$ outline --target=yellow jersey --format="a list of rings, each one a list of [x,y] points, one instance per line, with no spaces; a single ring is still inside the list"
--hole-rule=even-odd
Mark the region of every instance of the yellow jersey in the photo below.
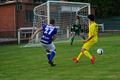
[[[92,35],[94,37],[89,41],[92,42],[97,42],[98,40],[98,25],[94,22],[92,22],[89,27],[89,31],[88,35],[89,39]]]

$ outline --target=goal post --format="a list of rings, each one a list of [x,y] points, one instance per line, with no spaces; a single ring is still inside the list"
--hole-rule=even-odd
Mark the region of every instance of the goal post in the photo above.
[[[57,40],[61,41],[62,40],[68,40],[68,39],[70,36],[70,31],[72,26],[74,25],[75,21],[76,15],[80,16],[80,22],[82,26],[83,29],[85,30],[88,26],[88,21],[87,17],[90,13],[91,12],[90,9],[90,3],[76,2],[60,1],[48,1],[44,3],[35,7],[33,10],[34,13],[33,28],[36,27],[41,27],[42,23],[46,23],[48,24],[50,23],[50,19],[54,19],[55,21],[55,25],[56,25],[58,29]],[[37,39],[39,39],[38,37]]]
[[[81,24],[83,29],[85,29],[88,25],[88,21],[87,17],[89,13],[90,15],[91,10],[90,12],[90,3],[75,2],[61,1],[48,1],[44,3],[35,7],[33,11],[34,11],[34,17],[35,15],[34,19],[35,18],[34,20],[38,22],[36,22],[37,25],[33,27],[38,27],[38,26],[40,27],[43,21],[44,22],[48,24],[50,23],[50,19],[54,19],[55,21],[55,25],[59,27],[60,28],[59,32],[60,31],[59,33],[63,31],[64,31],[64,37],[67,37],[65,38],[69,37],[70,29],[73,25],[75,21],[75,16],[78,15],[80,16],[81,20]],[[44,21],[42,18],[43,16],[45,19]]]

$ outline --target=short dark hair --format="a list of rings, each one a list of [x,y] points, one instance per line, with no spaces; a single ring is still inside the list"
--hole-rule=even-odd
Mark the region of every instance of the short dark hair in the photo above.
[[[92,21],[95,21],[95,19],[94,15],[90,14],[89,16],[88,14],[88,18]]]
[[[50,24],[55,24],[55,20],[53,19],[51,19],[50,22]]]

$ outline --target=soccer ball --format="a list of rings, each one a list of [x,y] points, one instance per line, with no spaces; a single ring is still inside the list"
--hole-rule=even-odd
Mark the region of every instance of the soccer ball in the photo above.
[[[104,50],[102,48],[98,48],[97,51],[98,54],[101,55],[103,54]]]

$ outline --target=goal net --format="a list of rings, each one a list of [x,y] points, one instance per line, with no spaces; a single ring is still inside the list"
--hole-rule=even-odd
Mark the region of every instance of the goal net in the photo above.
[[[87,17],[89,13],[90,15],[90,5],[89,3],[73,2],[57,1],[48,1],[44,3],[35,7],[33,11],[34,11],[34,16],[33,27],[41,27],[42,23],[46,23],[48,24],[50,23],[50,19],[54,19],[55,21],[55,25],[56,25],[58,29],[57,40],[55,41],[59,41],[68,39],[70,36],[70,32],[71,28],[73,25],[75,21],[75,17],[77,14],[80,18],[80,21],[82,22],[80,22],[82,26],[82,29],[85,31],[87,31],[88,24],[88,20]],[[39,37],[38,40],[39,42]]]

